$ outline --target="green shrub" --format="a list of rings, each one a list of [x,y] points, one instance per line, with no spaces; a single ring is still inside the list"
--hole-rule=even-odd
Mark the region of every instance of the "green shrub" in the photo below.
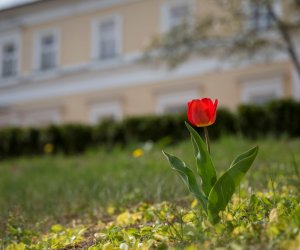
[[[61,125],[59,128],[60,133],[62,141],[61,150],[66,154],[71,154],[83,152],[88,147],[92,144],[92,131],[91,127],[86,125],[72,124],[67,124],[65,125]]]
[[[165,144],[175,143],[188,138],[188,133],[183,122],[187,120],[186,114],[177,114],[174,115],[130,117],[118,122],[110,120],[105,120],[95,126],[74,124],[58,125],[54,125],[44,128],[4,128],[0,130],[0,158],[13,157],[23,155],[33,155],[45,153],[45,145],[51,145],[51,150],[46,153],[56,153],[73,154],[82,152],[89,147],[98,145],[105,146],[109,149],[116,145],[124,146],[136,142],[145,142],[150,140],[154,142]],[[212,139],[216,139],[225,134],[233,134],[238,132],[243,135],[251,138],[255,138],[271,134],[275,136],[279,136],[283,134],[290,136],[300,136],[300,103],[290,100],[274,101],[264,106],[246,105],[241,105],[235,114],[223,108],[219,108],[217,112],[217,122],[209,127],[209,132]],[[202,128],[196,128],[200,133],[204,133]]]
[[[274,135],[278,136],[282,134],[285,134],[292,137],[299,136],[300,136],[300,102],[296,102],[288,99],[289,100],[282,100],[274,101],[268,104],[266,108],[270,118],[270,122],[272,125],[271,130]]]
[[[50,126],[45,128],[41,128],[40,141],[39,146],[40,144],[41,151],[44,152],[44,146],[47,144],[52,144],[53,146],[53,153],[62,152],[63,150],[63,140],[59,126],[55,125],[50,125]]]
[[[22,133],[23,135],[23,147],[22,154],[31,155],[36,155],[41,153],[42,152],[42,148],[40,144],[40,141],[41,129],[35,128],[27,128],[29,129],[24,129]]]
[[[237,133],[238,128],[237,121],[237,120],[234,114],[226,109],[220,107],[217,111],[217,122],[216,122],[210,127],[209,128],[209,134],[211,138],[212,139],[216,139],[223,135],[233,134]]]
[[[18,156],[24,154],[25,150],[24,137],[24,130],[17,128],[6,128],[1,131],[0,136],[0,140],[1,144],[0,149],[0,156],[1,158]]]
[[[113,120],[109,119],[105,119],[100,123],[98,125],[94,126],[92,133],[92,139],[93,145],[104,145],[108,147],[109,148],[113,147],[115,144],[119,144],[124,145],[125,143],[124,127],[122,122],[117,122]]]
[[[257,138],[257,137],[269,134],[271,132],[270,129],[272,126],[270,116],[265,106],[246,105],[242,105],[240,106],[239,106],[237,115],[238,127],[241,134],[251,138]]]

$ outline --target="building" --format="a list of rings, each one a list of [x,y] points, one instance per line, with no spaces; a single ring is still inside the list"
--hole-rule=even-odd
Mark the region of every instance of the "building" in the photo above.
[[[123,117],[156,113],[175,112],[184,108],[187,100],[207,96],[219,99],[220,105],[233,109],[241,102],[253,102],[260,103],[273,98],[289,97],[300,98],[300,83],[292,64],[286,56],[269,63],[245,63],[235,67],[220,63],[215,59],[192,58],[172,71],[158,65],[140,63],[139,59],[143,52],[146,44],[155,36],[170,29],[184,19],[203,14],[211,4],[211,0],[42,0],[22,4],[14,7],[0,10],[0,125],[36,126],[52,123],[68,123],[73,122],[96,123],[103,118],[110,117],[121,120]],[[259,28],[267,23],[263,19],[252,23]]]

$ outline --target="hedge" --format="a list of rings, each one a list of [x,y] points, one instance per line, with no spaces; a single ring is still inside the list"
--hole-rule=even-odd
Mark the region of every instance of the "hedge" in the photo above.
[[[105,146],[110,148],[118,144],[124,146],[132,143],[150,141],[160,143],[171,142],[175,143],[189,137],[183,121],[187,119],[185,114],[179,114],[177,115],[152,116],[135,117],[127,118],[120,122],[106,120],[95,126],[74,124],[58,125],[54,125],[44,128],[2,128],[0,131],[0,159],[25,155],[29,156],[50,153],[76,154],[84,151],[88,148],[95,146]],[[292,100],[277,100],[262,106],[246,105],[240,105],[236,112],[234,113],[220,107],[217,112],[217,122],[209,128],[211,138],[216,139],[223,135],[230,134],[240,134],[249,138],[256,138],[261,136],[270,135],[277,137],[283,135],[294,137],[300,136],[300,103]],[[203,132],[199,128],[198,132]]]

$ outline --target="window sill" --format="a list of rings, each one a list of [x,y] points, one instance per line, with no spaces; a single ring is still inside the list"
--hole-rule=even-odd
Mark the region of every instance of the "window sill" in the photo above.
[[[58,68],[53,68],[55,69],[47,70],[37,70],[33,71],[31,75],[32,80],[36,81],[43,80],[49,80],[58,77],[60,73],[60,69]]]
[[[92,59],[90,68],[93,70],[97,70],[102,69],[100,70],[113,69],[122,66],[130,64],[135,61],[139,59],[141,55],[141,53],[137,52],[136,53],[132,53],[125,55],[119,55],[113,58],[107,59],[100,59],[96,58]]]
[[[18,76],[15,76],[11,77],[4,77],[6,78],[0,77],[0,87],[3,87],[15,85],[19,84],[20,80],[20,77]]]
[[[27,83],[34,82],[51,80],[56,79],[63,76],[71,75],[80,71],[84,72],[93,71],[99,71],[112,70],[117,68],[126,66],[131,65],[142,57],[142,52],[132,52],[134,53],[120,55],[116,57],[111,59],[103,60],[95,59],[89,62],[76,65],[67,66],[61,67],[62,68],[57,67],[53,69],[45,71],[41,70],[34,70],[28,74],[25,74],[14,77],[6,78],[0,78],[0,87],[10,87],[16,85],[21,85]]]
[[[123,57],[121,56],[117,56],[113,58],[103,59],[98,58],[92,59],[91,64],[91,69],[109,69],[113,68],[118,67],[123,64]]]

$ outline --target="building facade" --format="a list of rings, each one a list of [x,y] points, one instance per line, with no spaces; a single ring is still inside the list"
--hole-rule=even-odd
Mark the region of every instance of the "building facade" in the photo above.
[[[241,103],[261,103],[274,98],[292,97],[298,99],[300,95],[300,82],[291,62],[286,56],[281,56],[270,62],[247,62],[236,65],[230,65],[215,59],[204,59],[194,57],[172,70],[157,64],[147,64],[140,60],[146,46],[154,37],[169,30],[184,20],[191,19],[204,14],[209,8],[213,8],[210,0],[43,0],[1,10],[0,15],[0,126],[12,125],[31,126],[40,126],[52,123],[56,124],[76,122],[94,124],[104,118],[121,119],[126,116],[132,116],[157,113],[176,112],[185,108],[187,100],[207,96],[219,99],[220,105],[232,109]],[[257,21],[251,23],[259,28],[268,24],[268,19]]]

